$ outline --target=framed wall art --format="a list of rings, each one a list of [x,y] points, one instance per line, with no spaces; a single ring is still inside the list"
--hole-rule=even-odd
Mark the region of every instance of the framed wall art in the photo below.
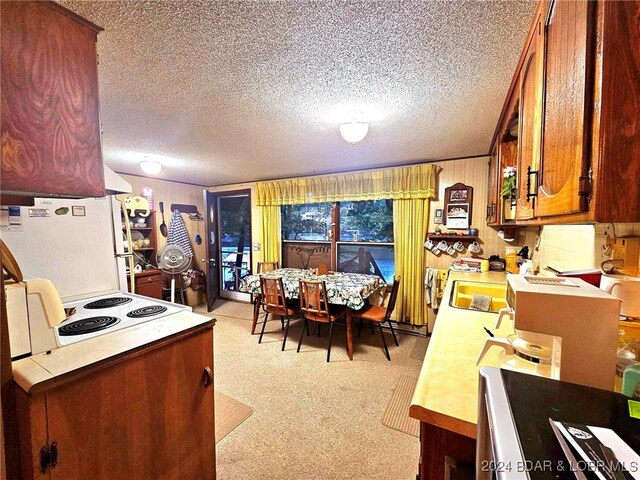
[[[445,226],[449,229],[468,229],[471,223],[472,214],[473,192],[473,187],[465,185],[461,183],[457,183],[445,189],[443,220]]]

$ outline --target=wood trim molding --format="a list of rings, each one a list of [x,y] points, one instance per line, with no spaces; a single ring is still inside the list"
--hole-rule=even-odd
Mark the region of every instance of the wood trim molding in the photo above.
[[[103,28],[97,25],[83,17],[57,3],[57,2],[45,0],[41,0],[40,3],[44,4],[53,9],[61,13],[71,19],[79,23],[96,32],[96,34],[104,30]]]

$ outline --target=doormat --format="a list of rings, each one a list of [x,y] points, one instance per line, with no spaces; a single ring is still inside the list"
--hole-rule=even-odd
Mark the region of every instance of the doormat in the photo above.
[[[416,359],[423,361],[426,354],[428,344],[429,346],[430,337],[421,337],[417,338],[412,349],[410,353],[410,357]]]
[[[382,418],[383,425],[399,431],[419,438],[420,424],[418,420],[409,417],[409,410],[412,398],[418,379],[406,376],[401,376],[394,390],[391,398]]]
[[[244,421],[251,416],[254,411],[253,408],[226,395],[216,390],[215,391],[215,441],[218,442],[237,427]]]

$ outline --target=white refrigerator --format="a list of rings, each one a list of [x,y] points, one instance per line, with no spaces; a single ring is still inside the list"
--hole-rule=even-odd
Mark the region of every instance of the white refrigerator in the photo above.
[[[117,256],[124,252],[120,204],[111,194],[101,198],[69,199],[36,198],[34,207],[0,207],[0,236],[12,252],[25,277],[37,277],[51,280],[64,302],[84,297],[121,290],[127,290],[125,259]],[[122,192],[127,185],[130,192],[131,186],[116,175],[120,182],[118,191]],[[110,172],[110,180],[116,174]]]

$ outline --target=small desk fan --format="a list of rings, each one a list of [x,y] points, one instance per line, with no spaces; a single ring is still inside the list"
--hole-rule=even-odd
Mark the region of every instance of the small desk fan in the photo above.
[[[185,271],[190,266],[192,255],[187,253],[184,248],[176,244],[168,244],[159,251],[157,255],[157,262],[158,266],[161,270],[170,274],[171,276],[171,302],[175,304],[175,276]]]

